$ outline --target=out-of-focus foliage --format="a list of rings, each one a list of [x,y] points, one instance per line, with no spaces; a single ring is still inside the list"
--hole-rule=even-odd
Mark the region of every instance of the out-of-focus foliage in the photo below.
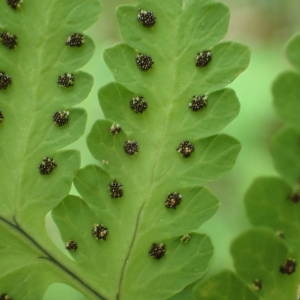
[[[300,108],[299,104],[300,36],[296,35],[290,42],[287,48],[287,55],[295,70],[283,72],[275,81],[273,87],[274,105],[277,112],[284,122],[286,127],[275,136],[272,148],[272,154],[277,170],[283,177],[261,177],[255,180],[246,194],[245,203],[247,213],[250,223],[256,227],[240,236],[233,242],[231,250],[237,275],[243,280],[245,286],[253,285],[258,299],[272,300],[291,299],[299,299],[299,273],[298,266],[300,258],[299,251],[300,247],[299,238],[300,229],[298,205],[300,201],[299,186],[299,140],[300,134],[297,114]],[[210,287],[215,279],[209,279],[205,284],[198,287],[199,291],[213,296],[214,292]],[[216,300],[224,299],[224,293],[218,295],[214,295]],[[234,291],[233,298],[239,298]],[[240,282],[240,289],[244,284]]]

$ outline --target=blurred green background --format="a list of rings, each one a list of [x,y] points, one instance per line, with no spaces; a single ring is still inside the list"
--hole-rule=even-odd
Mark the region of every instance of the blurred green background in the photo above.
[[[249,227],[243,204],[243,195],[256,176],[275,174],[269,151],[269,145],[273,135],[280,126],[280,122],[277,118],[272,106],[271,85],[278,73],[288,67],[284,54],[284,46],[290,37],[299,31],[300,21],[299,17],[300,5],[299,0],[223,0],[231,9],[232,18],[227,39],[241,42],[249,46],[252,51],[252,58],[249,68],[232,85],[239,97],[241,104],[241,112],[239,116],[225,131],[240,140],[243,148],[235,167],[225,178],[211,185],[211,188],[221,201],[221,207],[215,216],[200,229],[211,236],[215,249],[215,255],[211,264],[210,273],[214,273],[225,267],[230,269],[232,265],[230,254],[230,243],[239,233]],[[101,57],[104,49],[120,41],[120,36],[114,12],[116,7],[121,4],[135,2],[128,0],[102,0],[103,8],[98,22],[88,33],[94,38],[97,47],[93,58],[84,69],[95,77],[94,87],[89,97],[82,106],[88,111],[88,125],[86,130],[87,134],[95,120],[101,118],[102,114],[98,105],[97,92],[101,86],[113,80]],[[81,300],[86,299],[72,289],[60,284],[55,284],[49,288],[44,300],[62,299],[67,300]],[[80,150],[82,155],[82,164],[84,165],[94,162],[93,158],[89,155],[84,136],[82,139],[72,146]]]

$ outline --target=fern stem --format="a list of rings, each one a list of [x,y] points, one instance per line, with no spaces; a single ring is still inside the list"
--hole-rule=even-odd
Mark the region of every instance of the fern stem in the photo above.
[[[89,296],[93,295],[94,299],[108,300],[87,283],[78,275],[71,270],[57,259],[48,251],[33,237],[20,226],[14,216],[12,222],[1,216],[0,215],[0,222],[1,222],[9,227],[19,234],[35,248],[43,254],[37,258],[41,259],[45,259],[55,266],[61,271],[68,275],[72,280],[76,282],[76,286],[81,286],[80,290]]]

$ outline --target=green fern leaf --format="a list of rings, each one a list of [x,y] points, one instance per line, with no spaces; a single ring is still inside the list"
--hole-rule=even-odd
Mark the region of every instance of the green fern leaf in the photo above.
[[[234,260],[234,264],[238,275],[242,278],[246,285],[250,285],[257,295],[259,299],[273,300],[290,299],[297,299],[297,293],[299,278],[296,273],[284,273],[282,270],[283,267],[291,271],[292,267],[286,267],[288,262],[294,259],[293,255],[288,248],[272,231],[261,229],[253,229],[241,235],[232,245],[232,255]]]
[[[191,1],[171,0],[140,0],[136,6],[123,6],[118,11],[118,17],[125,44],[117,45],[105,52],[105,59],[117,82],[104,86],[99,92],[100,104],[107,119],[96,122],[88,138],[88,146],[93,155],[99,162],[99,166],[89,166],[81,170],[76,177],[75,185],[82,198],[67,197],[53,212],[54,219],[60,230],[64,241],[71,239],[78,241],[79,248],[73,255],[80,273],[94,286],[98,285],[100,293],[107,299],[129,300],[136,299],[168,299],[205,274],[212,251],[211,243],[206,236],[196,233],[201,224],[211,217],[217,209],[218,201],[203,186],[208,182],[216,179],[233,166],[240,148],[239,143],[228,135],[217,135],[238,113],[239,105],[234,92],[224,88],[245,69],[249,61],[249,50],[243,46],[232,42],[218,43],[226,34],[229,17],[228,9],[222,4],[204,0]],[[212,58],[204,68],[195,66],[197,53],[207,50],[212,53]],[[188,106],[194,96],[203,96],[200,110],[195,112]],[[152,10],[145,26],[142,15]]]
[[[194,288],[194,299],[209,300],[231,300],[235,299],[252,300],[257,300],[258,298],[251,289],[251,288],[246,286],[235,274],[229,271],[224,271],[214,276],[205,282],[199,285]]]
[[[24,1],[0,1],[0,29],[1,33],[0,44],[0,160],[1,164],[0,173],[1,198],[0,205],[0,266],[1,270],[0,281],[0,296],[6,294],[13,299],[41,299],[49,284],[56,282],[66,282],[89,295],[93,292],[83,287],[80,277],[71,270],[72,261],[60,253],[50,240],[45,226],[46,216],[69,192],[74,176],[80,165],[79,154],[75,151],[60,150],[78,139],[85,129],[86,115],[84,111],[73,107],[87,97],[92,85],[91,75],[76,71],[90,59],[94,49],[94,45],[90,38],[81,36],[81,32],[91,25],[96,20],[99,9],[98,0],[66,0],[62,1],[50,0],[26,0]],[[80,33],[78,42],[83,45],[74,48],[74,33]]]

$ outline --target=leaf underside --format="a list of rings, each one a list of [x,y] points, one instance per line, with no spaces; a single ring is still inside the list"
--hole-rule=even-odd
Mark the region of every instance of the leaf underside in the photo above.
[[[188,285],[203,277],[212,253],[212,247],[208,237],[194,232],[214,214],[218,206],[218,200],[203,186],[208,182],[216,179],[232,167],[240,149],[239,143],[228,135],[217,134],[238,114],[239,105],[235,92],[224,88],[247,67],[249,60],[249,50],[243,46],[230,42],[218,43],[226,34],[229,18],[229,11],[223,4],[204,0],[183,1],[179,0],[139,0],[136,6],[122,6],[117,12],[124,43],[105,51],[105,59],[116,80],[99,91],[100,104],[106,119],[97,121],[88,138],[88,146],[93,155],[99,162],[98,166],[88,166],[80,170],[75,179],[75,185],[82,198],[68,196],[52,213],[64,241],[73,240],[78,241],[78,250],[71,254],[77,265],[77,273],[84,274],[84,278],[93,286],[97,286],[100,294],[106,299],[127,300],[139,299],[148,300],[165,300],[180,292]],[[147,28],[137,21],[139,9],[152,11],[156,18],[156,24]],[[155,63],[150,70],[142,72],[134,61],[139,53],[150,55]],[[189,103],[194,95],[208,95],[208,106],[194,113],[189,107]],[[213,56],[207,67],[197,68],[195,64],[196,53],[210,49]],[[130,101],[137,96],[143,97],[149,107],[142,113],[136,113],[130,107]],[[106,240],[98,240],[92,236],[91,230],[96,223],[110,230]],[[193,144],[195,150],[190,157],[184,158],[176,149],[183,140]],[[169,193],[180,193],[182,200],[176,209],[167,208],[164,203]],[[156,259],[148,253],[154,243],[165,246],[166,254],[160,259]],[[122,185],[123,196],[112,200],[110,184],[115,180]],[[139,152],[129,156],[124,150],[124,144],[128,141],[137,141]],[[121,132],[113,136],[111,127],[120,124]]]
[[[238,113],[239,105],[233,90],[223,89],[246,68],[249,60],[248,50],[239,44],[228,42],[216,45],[226,32],[229,18],[228,10],[224,5],[207,1],[141,0],[136,7],[121,7],[118,14],[125,43],[106,51],[105,58],[117,81],[100,90],[100,100],[106,119],[96,123],[88,139],[89,149],[99,162],[100,166],[89,166],[81,170],[75,179],[75,185],[82,197],[67,196],[74,176],[79,166],[79,155],[73,151],[58,151],[77,139],[83,133],[86,116],[84,112],[73,107],[86,97],[93,85],[90,75],[75,72],[92,56],[93,44],[87,36],[82,47],[67,47],[65,43],[70,34],[84,30],[95,21],[99,8],[98,0],[37,1],[27,0],[15,10],[4,1],[0,3],[1,28],[18,36],[18,46],[13,50],[1,45],[0,51],[2,71],[11,76],[12,84],[6,89],[0,90],[0,109],[4,117],[0,124],[1,184],[2,200],[0,204],[0,238],[6,242],[0,245],[1,261],[0,294],[7,294],[14,299],[41,298],[48,286],[55,281],[72,285],[91,299],[166,299],[183,290],[185,286],[203,277],[212,253],[212,245],[207,237],[193,232],[216,211],[219,202],[202,185],[216,179],[233,166],[240,147],[236,140],[225,135],[217,135]],[[64,242],[76,241],[79,249],[66,255],[53,245],[45,227],[45,216],[51,212]],[[154,10],[158,23],[152,28],[145,28],[136,21],[139,7]],[[142,73],[135,64],[136,51],[150,53],[155,62],[153,69]],[[142,96],[148,101],[149,109],[142,115],[134,114],[129,107],[129,102],[133,96]],[[196,113],[188,108],[191,96],[208,94],[208,106]],[[195,67],[195,57],[198,51],[211,50],[214,59],[204,68]],[[184,158],[175,150],[182,140],[191,140],[196,150],[190,158]],[[172,192],[179,192],[183,198],[177,210],[164,207],[166,196]],[[66,126],[58,127],[53,122],[53,113],[64,110],[70,110],[70,121]],[[111,199],[108,186],[115,179],[122,183],[125,195],[120,199]],[[94,239],[90,231],[95,224],[104,224],[110,231],[105,241]],[[44,157],[53,158],[57,166],[49,175],[40,175],[39,166]],[[65,88],[57,85],[57,77],[64,73],[75,73],[75,86]],[[124,141],[133,139],[138,141],[140,152],[130,157],[123,152]],[[167,254],[159,260],[148,255],[152,243],[163,244]],[[112,137],[110,130],[113,121],[122,124],[122,133]]]
[[[76,71],[92,57],[94,45],[90,38],[86,37],[83,47],[71,47],[65,44],[72,33],[80,33],[96,21],[99,10],[98,0],[63,0],[26,0],[17,7],[13,8],[13,1],[0,1],[0,8],[0,72],[10,77],[11,84],[6,86],[1,76],[0,101],[0,163],[0,187],[1,191],[0,210],[0,295],[7,294],[14,300],[41,299],[49,284],[56,282],[66,282],[80,289],[82,285],[80,277],[72,271],[72,261],[61,254],[52,243],[45,228],[45,216],[68,195],[75,173],[80,166],[79,154],[75,151],[61,151],[61,149],[78,139],[84,131],[87,114],[74,106],[86,98],[91,88],[93,81],[90,75]],[[45,157],[54,159],[57,166],[49,175],[41,175],[39,167]],[[75,86],[67,88],[57,85],[58,77],[65,73],[75,74]],[[53,114],[62,111],[69,111],[69,123],[59,128],[53,121]],[[13,43],[15,47],[8,47],[2,34],[15,35]]]
[[[250,286],[258,299],[272,300],[291,299],[299,299],[299,290],[300,272],[298,267],[300,259],[299,251],[300,247],[299,237],[300,233],[300,218],[299,210],[300,196],[299,192],[300,164],[299,158],[300,150],[300,131],[298,116],[300,109],[299,99],[300,95],[299,85],[300,81],[300,35],[292,39],[287,48],[287,55],[296,70],[284,72],[276,79],[273,87],[274,105],[285,125],[276,135],[272,144],[271,150],[275,165],[282,178],[278,177],[264,177],[256,179],[246,194],[245,201],[246,208],[249,220],[256,228],[239,237],[232,245],[232,253],[237,273],[244,283],[239,288]],[[289,260],[295,267],[289,274],[282,272],[281,268],[285,265]],[[223,299],[237,299],[236,292],[230,294],[233,298],[221,296],[215,297],[216,300]],[[208,281],[207,286],[214,284],[214,278]],[[257,288],[257,280],[261,283],[261,288]],[[203,293],[208,292],[207,287]],[[211,291],[209,295],[214,295]],[[244,299],[253,299],[247,297]]]

